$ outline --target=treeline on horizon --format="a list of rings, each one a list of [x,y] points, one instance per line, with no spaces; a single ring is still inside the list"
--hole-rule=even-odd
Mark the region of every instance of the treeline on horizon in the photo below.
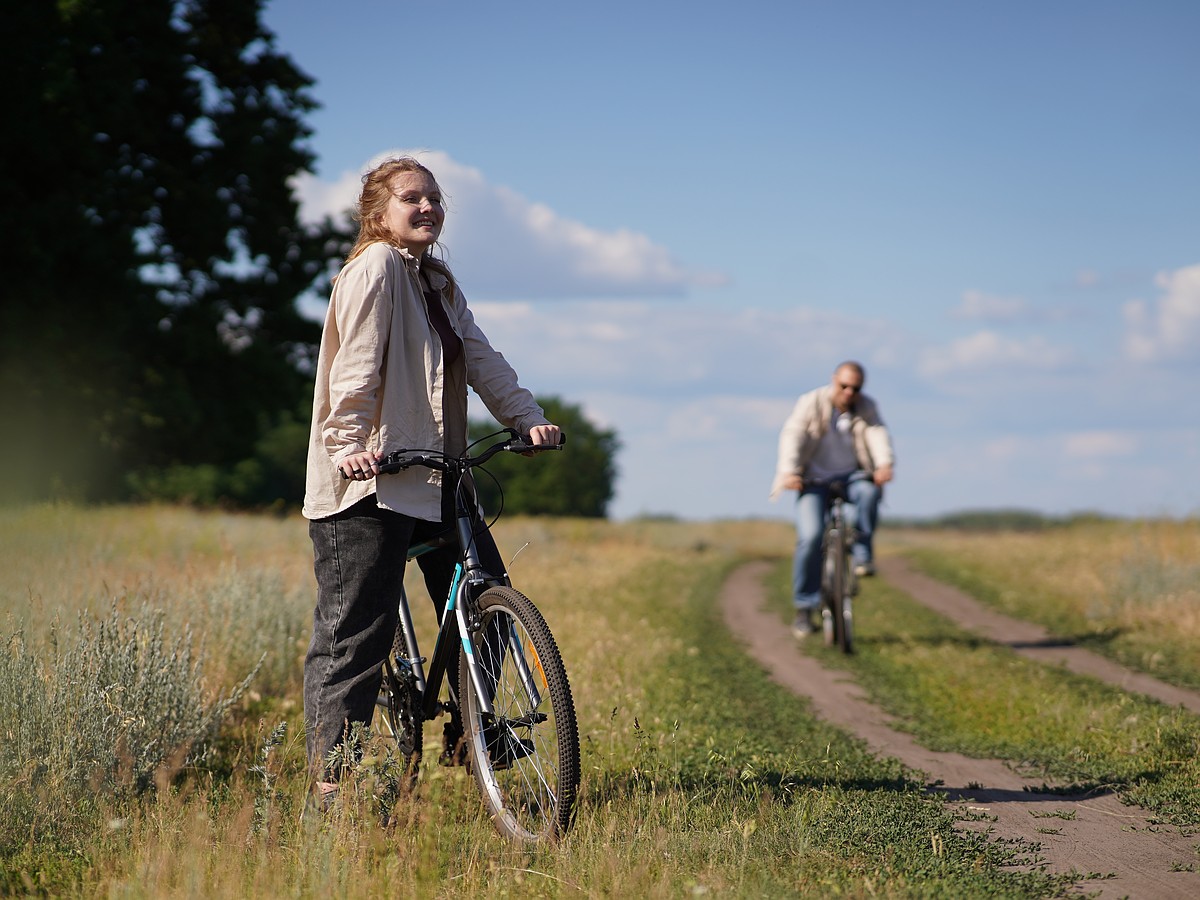
[[[968,531],[1034,531],[1105,522],[1125,521],[1125,518],[1093,511],[1083,511],[1062,515],[1053,515],[1025,509],[980,509],[959,511],[928,517],[887,517],[881,527],[888,527],[935,530],[940,529]]]

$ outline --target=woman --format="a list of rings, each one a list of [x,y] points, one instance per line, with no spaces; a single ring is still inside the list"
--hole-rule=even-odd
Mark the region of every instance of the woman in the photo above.
[[[530,435],[534,444],[556,444],[560,434],[528,391],[520,387],[514,371],[476,325],[448,267],[430,254],[444,223],[442,196],[432,172],[412,158],[389,159],[365,175],[356,213],[361,232],[335,282],[320,344],[303,513],[309,519],[318,592],[311,643],[305,661],[304,695],[308,761],[324,801],[332,798],[338,774],[327,766],[328,757],[355,723],[370,723],[380,685],[382,663],[392,644],[408,546],[413,537],[442,530],[453,522],[453,502],[439,472],[417,467],[376,480],[380,460],[399,448],[432,449],[456,456],[466,449],[468,384],[476,391],[499,422]],[[453,549],[419,558],[434,604],[445,600],[454,563]],[[484,563],[498,573],[504,567],[489,536],[479,546]]]

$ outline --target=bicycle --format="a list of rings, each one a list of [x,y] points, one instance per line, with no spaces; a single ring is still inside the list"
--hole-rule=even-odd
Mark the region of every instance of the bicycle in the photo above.
[[[475,441],[461,457],[450,457],[433,451],[401,450],[389,454],[379,465],[381,475],[421,466],[442,471],[455,489],[455,528],[408,549],[408,560],[448,544],[458,547],[459,555],[426,675],[406,594],[401,591],[396,638],[383,667],[383,681],[377,705],[383,708],[385,729],[396,741],[410,785],[416,779],[423,748],[423,724],[446,711],[452,715],[445,728],[450,744],[445,762],[469,764],[492,821],[500,833],[519,842],[555,842],[567,833],[572,823],[580,777],[578,730],[571,691],[562,658],[548,625],[532,602],[513,587],[508,576],[483,570],[475,536],[495,523],[483,521],[467,475],[498,453],[556,450],[562,446],[533,445],[511,428]],[[456,683],[452,685],[449,667],[456,649],[460,648]],[[475,457],[467,454],[481,442],[504,435]],[[455,716],[462,721],[461,747],[455,747]],[[443,678],[447,683],[449,700],[440,699]]]
[[[822,540],[822,573],[821,584],[822,606],[822,629],[826,646],[836,645],[846,654],[853,653],[853,631],[852,598],[857,595],[858,585],[851,557],[851,549],[854,538],[854,528],[845,515],[845,505],[848,501],[847,490],[849,482],[856,479],[852,478],[828,482],[827,487],[825,527]]]

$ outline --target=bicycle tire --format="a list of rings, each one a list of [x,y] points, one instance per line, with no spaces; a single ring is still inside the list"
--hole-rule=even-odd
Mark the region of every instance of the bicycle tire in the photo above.
[[[850,573],[847,544],[841,528],[830,530],[830,541],[826,551],[829,555],[830,575],[826,597],[826,601],[831,615],[834,641],[844,654],[853,653],[852,615],[849,597]]]
[[[580,777],[578,729],[571,692],[559,650],[541,614],[527,597],[510,587],[491,587],[480,595],[478,605],[480,629],[472,634],[478,668],[486,690],[492,690],[493,719],[486,722],[465,654],[460,655],[459,696],[472,769],[486,808],[497,830],[517,842],[555,842],[564,836],[572,824]],[[531,698],[521,671],[526,671],[538,697]]]
[[[417,777],[423,750],[423,715],[415,676],[403,661],[409,656],[402,622],[398,622],[392,648],[384,662],[380,695],[376,705],[381,707],[380,730],[395,742],[402,765],[407,786],[411,788]]]
[[[833,612],[835,631],[839,648],[846,654],[853,653],[852,610],[850,598],[852,571],[848,544],[844,532],[839,530],[836,550],[837,568],[837,591],[833,594],[834,604]]]

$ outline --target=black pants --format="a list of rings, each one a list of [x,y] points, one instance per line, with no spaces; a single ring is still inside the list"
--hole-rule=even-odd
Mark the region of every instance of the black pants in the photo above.
[[[312,637],[304,665],[304,707],[308,764],[316,779],[329,782],[337,777],[326,769],[327,756],[342,740],[354,723],[370,724],[381,685],[381,666],[393,644],[408,547],[454,527],[452,514],[444,523],[429,522],[378,507],[374,495],[333,516],[310,522],[317,590]],[[416,558],[440,620],[459,553],[456,542]],[[505,568],[489,532],[483,529],[476,539],[483,567],[493,574],[502,574]],[[456,667],[447,672],[453,678]]]

